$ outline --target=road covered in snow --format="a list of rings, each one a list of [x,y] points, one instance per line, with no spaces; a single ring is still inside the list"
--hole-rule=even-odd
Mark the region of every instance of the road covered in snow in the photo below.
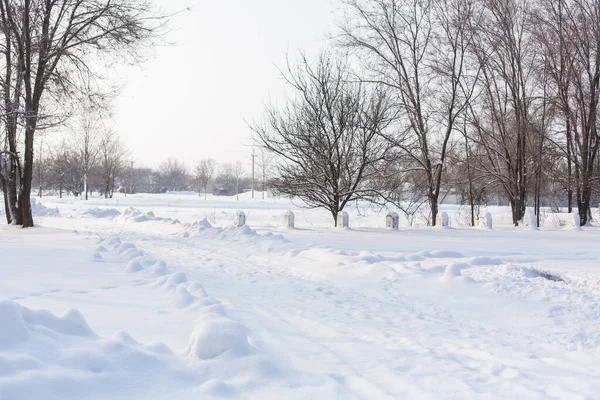
[[[178,399],[237,398],[268,399],[527,398],[594,399],[600,392],[600,257],[600,229],[586,226],[580,232],[550,221],[539,232],[498,224],[493,230],[459,227],[446,229],[423,227],[389,231],[383,228],[385,210],[352,209],[349,229],[328,228],[331,218],[321,211],[299,209],[287,200],[211,199],[206,201],[192,195],[130,196],[86,201],[50,198],[36,205],[39,226],[29,230],[0,227],[0,399]],[[244,209],[249,223],[240,229],[231,226],[234,208]],[[281,225],[285,209],[296,211],[297,229],[284,229]],[[507,210],[490,208],[496,220],[503,221]]]

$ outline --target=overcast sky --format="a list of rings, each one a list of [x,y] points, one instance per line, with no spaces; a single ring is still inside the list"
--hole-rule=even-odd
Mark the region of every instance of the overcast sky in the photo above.
[[[131,152],[137,165],[156,166],[168,157],[176,157],[184,161],[191,167],[201,158],[211,157],[220,162],[234,162],[238,159],[248,165],[250,158],[249,131],[244,120],[259,120],[265,101],[280,96],[284,88],[276,68],[284,63],[286,53],[295,54],[299,48],[306,49],[309,53],[316,52],[325,46],[327,33],[334,29],[333,0],[155,0],[160,7],[169,12],[191,7],[192,11],[183,13],[174,18],[168,38],[175,45],[161,47],[155,50],[155,57],[142,66],[130,68],[123,72],[126,86],[115,106],[115,127]]]

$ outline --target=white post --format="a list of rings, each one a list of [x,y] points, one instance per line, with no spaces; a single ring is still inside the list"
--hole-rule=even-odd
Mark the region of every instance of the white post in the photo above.
[[[246,217],[244,212],[240,210],[237,210],[235,213],[235,226],[237,227],[241,227],[245,225],[246,221]]]
[[[289,210],[287,210],[284,214],[284,227],[287,228],[294,228],[295,226],[295,217],[293,212]]]
[[[342,228],[348,228],[349,226],[349,217],[347,212],[343,211],[341,212],[339,212],[337,218],[337,227]]]
[[[535,213],[530,209],[532,208],[527,208],[524,217],[524,225],[532,230],[538,230],[537,223],[537,219]]]
[[[488,212],[486,212],[483,217],[482,223],[482,227],[489,229],[492,229],[492,215]]]
[[[581,222],[580,217],[578,213],[573,213],[572,216],[572,223],[574,230],[580,230],[581,228]]]
[[[388,212],[386,216],[386,228],[392,230],[398,230],[399,228],[399,216],[397,213],[393,212]]]
[[[449,218],[447,213],[445,212],[440,212],[437,217],[437,225],[442,228],[446,228],[449,227]]]

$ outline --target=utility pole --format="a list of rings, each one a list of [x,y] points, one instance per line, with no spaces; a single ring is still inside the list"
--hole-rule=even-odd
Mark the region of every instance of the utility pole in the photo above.
[[[129,190],[129,194],[132,194],[133,188],[133,174],[134,162],[132,159],[130,162],[130,173],[129,186],[130,186]]]
[[[254,199],[254,195],[255,173],[255,149],[253,149],[252,154],[252,199]]]

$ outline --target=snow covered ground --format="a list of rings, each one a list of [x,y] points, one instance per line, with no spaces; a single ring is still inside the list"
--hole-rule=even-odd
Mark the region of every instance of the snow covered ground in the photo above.
[[[211,197],[207,201],[190,194],[121,196],[108,200],[43,199],[35,208],[37,227],[29,230],[0,226],[0,400],[43,399],[200,399],[225,398],[274,399],[434,399],[447,398],[600,399],[600,295],[600,229],[592,226],[576,231],[568,226],[566,215],[547,215],[540,231],[509,227],[510,215],[507,208],[489,207],[494,217],[494,230],[463,227],[467,212],[446,205],[454,228],[406,227],[394,232],[384,229],[385,210],[361,207],[349,209],[351,229],[331,229],[331,217],[324,211],[299,209],[287,200]],[[248,225],[241,228],[230,227],[237,207],[248,214]],[[296,213],[297,229],[283,229],[283,212],[290,208]]]

